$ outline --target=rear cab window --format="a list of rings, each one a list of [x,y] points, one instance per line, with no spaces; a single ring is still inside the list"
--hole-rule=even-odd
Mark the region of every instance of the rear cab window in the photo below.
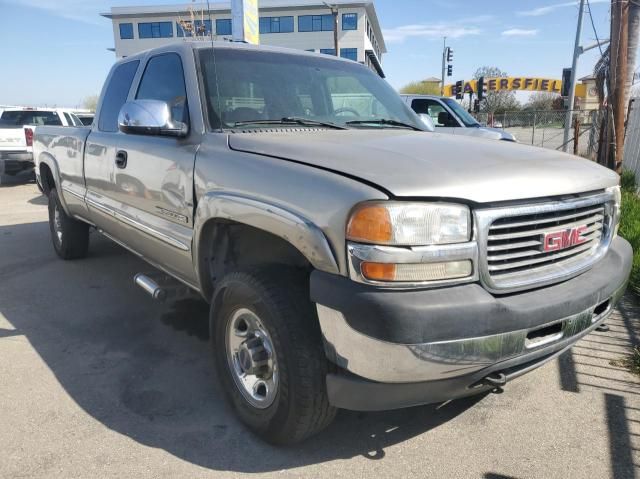
[[[12,124],[17,126],[28,125],[32,125],[36,126],[41,125],[62,126],[63,124],[57,112],[53,111],[29,110],[15,110],[11,111],[4,111],[0,117],[4,124]]]

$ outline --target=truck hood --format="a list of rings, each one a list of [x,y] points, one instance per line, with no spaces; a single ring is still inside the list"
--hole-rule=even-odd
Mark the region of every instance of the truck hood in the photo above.
[[[598,190],[618,184],[618,176],[613,172],[591,161],[552,150],[532,147],[510,142],[479,139],[461,136],[403,130],[370,130],[326,130],[279,132],[260,131],[229,134],[229,147],[234,150],[282,158],[339,172],[374,184],[398,197],[425,197],[458,198],[480,203],[553,196]]]

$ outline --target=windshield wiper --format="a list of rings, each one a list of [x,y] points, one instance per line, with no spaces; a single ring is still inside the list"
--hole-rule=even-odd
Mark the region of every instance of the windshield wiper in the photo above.
[[[349,128],[334,123],[314,120],[298,117],[285,117],[280,119],[252,120],[234,122],[233,126],[235,127],[249,125],[290,124],[294,124],[306,126],[322,126],[335,129],[344,130]]]
[[[371,124],[387,125],[392,126],[409,128],[418,131],[425,131],[417,126],[411,124],[398,121],[397,120],[381,118],[381,119],[355,120],[345,122],[348,125]]]

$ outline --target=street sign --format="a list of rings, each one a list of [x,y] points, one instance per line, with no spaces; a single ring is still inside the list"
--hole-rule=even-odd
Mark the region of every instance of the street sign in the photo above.
[[[233,41],[242,42],[259,45],[259,31],[258,0],[231,0],[232,18],[232,35]]]

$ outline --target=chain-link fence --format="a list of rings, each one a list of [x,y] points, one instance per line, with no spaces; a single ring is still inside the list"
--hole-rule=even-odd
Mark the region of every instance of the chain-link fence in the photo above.
[[[513,134],[520,143],[554,149],[562,150],[563,146],[566,111],[516,111],[497,114],[479,113],[475,115],[478,121],[484,125],[503,129]],[[570,130],[567,152],[574,152],[574,137],[577,131],[577,154],[587,158],[596,159],[598,145],[600,113],[598,110],[573,110],[573,123]]]

